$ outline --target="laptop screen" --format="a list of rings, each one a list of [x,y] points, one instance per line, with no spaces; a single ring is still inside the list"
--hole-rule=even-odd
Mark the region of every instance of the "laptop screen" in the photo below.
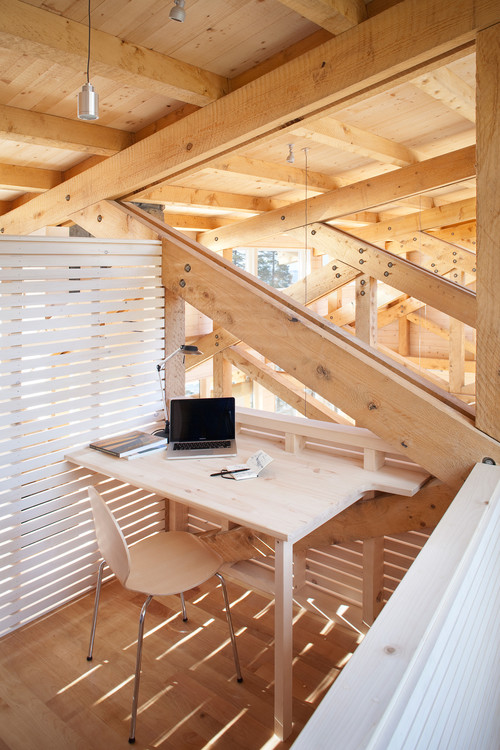
[[[235,397],[222,397],[220,398],[207,398],[193,399],[189,398],[171,399],[170,404],[170,442],[198,442],[233,439],[235,438]]]

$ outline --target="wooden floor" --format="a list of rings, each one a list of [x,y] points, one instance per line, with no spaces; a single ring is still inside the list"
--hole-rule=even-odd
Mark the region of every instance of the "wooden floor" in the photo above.
[[[357,634],[297,608],[294,629],[294,732],[287,742],[279,742],[273,734],[273,601],[234,585],[228,585],[244,680],[240,685],[236,681],[220,591],[214,581],[187,595],[188,623],[182,622],[177,598],[151,602],[146,621],[143,666],[135,747],[185,750],[206,748],[264,750],[289,747],[358,643]],[[80,750],[110,750],[127,747],[138,616],[144,598],[124,591],[115,581],[104,585],[93,662],[85,661],[94,596],[87,595],[0,640],[0,750]]]

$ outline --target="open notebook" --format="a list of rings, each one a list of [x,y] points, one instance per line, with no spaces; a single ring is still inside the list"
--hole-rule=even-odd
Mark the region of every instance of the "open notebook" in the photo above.
[[[169,432],[169,442],[167,450],[167,458],[188,458],[230,456],[236,455],[237,451],[235,436],[235,399],[231,397],[219,398],[177,398],[171,399],[169,414],[170,421]]]

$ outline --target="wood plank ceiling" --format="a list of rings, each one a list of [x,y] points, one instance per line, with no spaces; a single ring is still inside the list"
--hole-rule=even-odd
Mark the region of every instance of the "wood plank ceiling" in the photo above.
[[[321,71],[311,81],[311,92],[298,90],[288,76],[283,78],[278,94],[263,84],[261,93],[269,110],[289,96],[296,118],[279,127],[250,122],[246,139],[227,133],[228,149],[210,143],[209,122],[201,134],[205,155],[180,165],[127,184],[125,196],[118,186],[98,199],[121,197],[165,206],[166,221],[183,230],[195,230],[201,243],[217,249],[260,243],[289,247],[304,246],[302,225],[320,220],[419,265],[416,270],[404,265],[402,283],[388,290],[378,311],[378,325],[399,324],[398,342],[392,353],[411,368],[415,353],[405,342],[411,321],[435,336],[456,337],[447,319],[421,314],[425,302],[467,324],[458,334],[466,340],[458,375],[438,379],[442,386],[469,401],[475,397],[463,374],[474,369],[474,313],[467,296],[474,288],[476,269],[475,180],[475,48],[465,36],[461,51],[445,52],[384,86],[366,70],[366,87],[326,101],[312,113],[307,100],[314,101],[314,87],[321,84]],[[1,231],[19,233],[16,209],[40,195],[170,126],[250,84],[254,102],[259,100],[259,78],[294,60],[300,73],[300,61],[335,37],[355,33],[357,26],[392,17],[396,0],[234,0],[186,0],[186,20],[182,24],[169,20],[170,0],[92,0],[90,79],[100,96],[100,122],[87,123],[76,120],[76,96],[85,80],[88,0],[0,0],[0,213],[6,216]],[[438,304],[442,286],[425,297],[418,272],[423,268],[458,285],[453,304]],[[330,321],[351,326],[355,317],[338,296],[328,306]],[[77,205],[81,225],[93,230],[88,198]],[[427,356],[429,370],[449,370],[452,355],[441,360]],[[319,240],[313,245],[319,259],[333,236]],[[252,121],[253,110],[242,107],[235,119]],[[382,283],[375,258],[368,271]],[[49,215],[47,223],[61,223],[68,216]],[[342,75],[342,58],[329,61]],[[292,142],[295,162],[286,161]],[[413,173],[422,181],[417,189],[411,181]],[[286,221],[280,225],[280,213],[286,208]]]

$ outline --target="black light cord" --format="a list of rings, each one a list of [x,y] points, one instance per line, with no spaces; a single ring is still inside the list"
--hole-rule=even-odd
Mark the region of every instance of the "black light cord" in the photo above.
[[[89,83],[89,76],[90,56],[90,52],[91,30],[91,4],[90,0],[88,0],[88,45],[87,68],[87,83]]]

